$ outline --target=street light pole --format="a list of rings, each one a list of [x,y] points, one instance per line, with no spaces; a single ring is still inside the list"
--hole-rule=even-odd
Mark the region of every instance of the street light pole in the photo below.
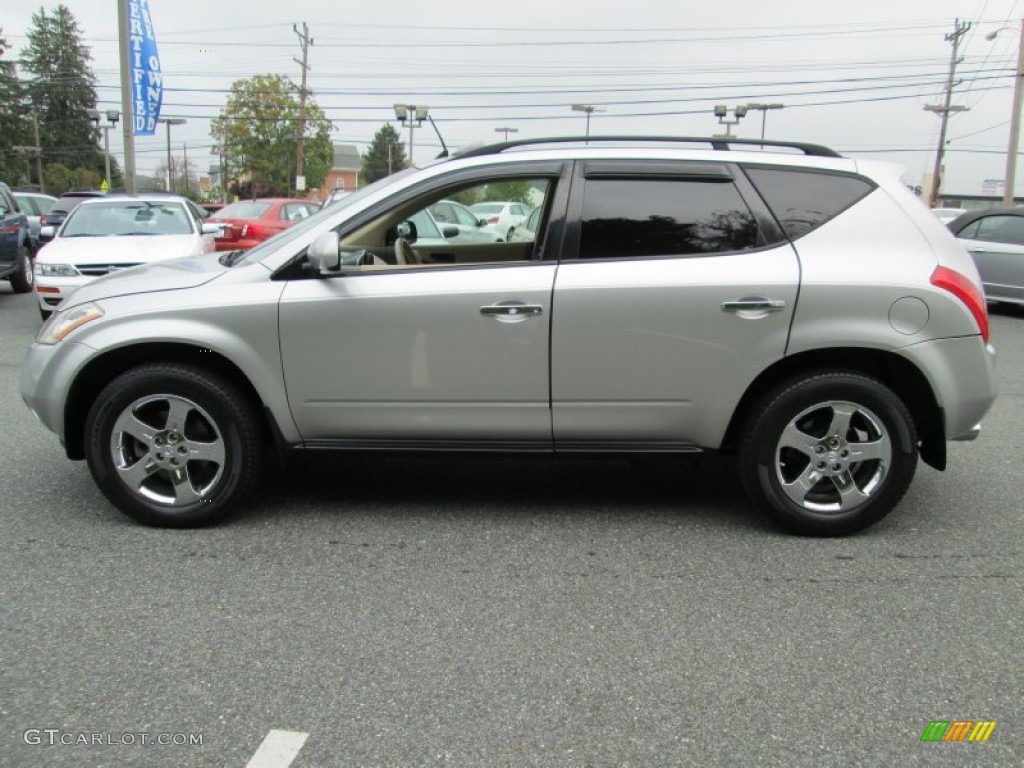
[[[101,125],[100,120],[101,116],[99,110],[91,110],[89,114],[92,121],[96,123],[97,127],[103,130],[104,136],[105,176],[108,191],[112,186],[109,140],[109,131],[116,126],[120,118],[120,113],[116,110],[107,110],[105,114],[109,123]]]
[[[766,116],[767,110],[772,110],[783,109],[785,105],[780,103],[751,103],[747,104],[747,109],[758,110],[762,111],[762,121],[761,134],[760,138],[762,143],[762,148],[765,137]]]
[[[519,129],[512,127],[499,127],[494,129],[496,132],[504,134],[504,141],[507,142],[509,133],[517,133]]]
[[[408,120],[409,126],[409,167],[414,167],[413,154],[414,126],[417,122],[421,126],[423,121],[428,118],[429,106],[419,106],[411,104],[394,104],[393,107],[396,118],[402,123]]]
[[[172,192],[172,176],[171,137],[171,126],[185,124],[188,120],[181,118],[159,118],[158,122],[166,123],[167,149],[166,186],[168,192]]]
[[[1022,98],[1024,98],[1024,89],[1021,84],[1024,79],[1024,19],[1022,17],[1018,45],[1018,53],[1013,92],[1013,102],[1010,125],[1010,131],[1005,168],[1004,181],[1003,205],[1009,207],[1013,205],[1015,197],[1016,169],[1019,144]],[[1005,27],[986,34],[986,40],[993,41],[1001,30],[1009,27]]]
[[[586,104],[574,104],[570,106],[572,111],[584,112],[586,115],[586,137],[589,138],[590,128],[590,119],[593,112],[603,112],[607,110],[592,105]]]

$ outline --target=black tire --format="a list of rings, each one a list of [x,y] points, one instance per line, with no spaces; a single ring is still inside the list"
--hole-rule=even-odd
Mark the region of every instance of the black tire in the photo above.
[[[902,498],[914,476],[918,455],[915,425],[906,405],[890,389],[877,380],[858,373],[835,371],[812,373],[774,388],[754,407],[740,443],[740,473],[747,492],[775,521],[793,533],[816,536],[840,536],[862,530],[888,514]]]
[[[27,293],[32,291],[34,286],[34,265],[31,253],[26,245],[23,244],[19,246],[17,258],[17,270],[9,276],[9,280],[13,290],[16,293]]]
[[[505,242],[510,242],[512,236],[517,227],[513,226],[507,230],[505,238]]]
[[[104,388],[89,411],[85,426],[86,458],[92,475],[107,498],[128,516],[142,524],[160,527],[198,527],[218,522],[251,492],[259,476],[262,459],[261,431],[255,408],[230,382],[204,369],[182,364],[148,364],[123,373]]]

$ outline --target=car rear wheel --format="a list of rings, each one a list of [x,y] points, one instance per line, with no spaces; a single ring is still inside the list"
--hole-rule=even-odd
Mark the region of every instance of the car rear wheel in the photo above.
[[[130,370],[112,381],[98,396],[86,419],[86,456],[92,475],[107,498],[128,516],[143,524],[164,527],[194,527],[218,522],[251,491],[257,480],[262,456],[259,425],[252,405],[237,393],[237,387],[213,373],[192,366],[173,364],[152,364]]]
[[[914,422],[904,403],[889,388],[872,378],[853,372],[823,372],[790,381],[770,392],[754,409],[740,444],[740,470],[745,488],[772,518],[789,530],[800,534],[822,536],[843,535],[861,530],[887,515],[904,495],[915,473],[918,453]]]
[[[19,247],[17,259],[18,269],[9,278],[12,288],[15,293],[27,293],[33,290],[34,284],[34,265],[31,253],[26,245],[24,243]]]

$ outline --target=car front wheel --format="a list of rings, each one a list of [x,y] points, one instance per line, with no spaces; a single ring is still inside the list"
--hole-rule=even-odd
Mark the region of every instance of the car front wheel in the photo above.
[[[769,393],[752,412],[740,446],[740,470],[745,488],[772,518],[794,533],[822,536],[843,535],[862,530],[890,512],[904,495],[915,473],[918,452],[914,422],[904,403],[884,383],[854,372],[823,372],[790,381]]]
[[[143,524],[164,527],[194,527],[218,522],[250,492],[257,481],[261,460],[260,429],[252,405],[238,394],[236,386],[216,375],[197,367],[169,363],[146,365],[131,370],[114,379],[98,396],[86,419],[86,459],[95,480],[108,499],[128,516]]]

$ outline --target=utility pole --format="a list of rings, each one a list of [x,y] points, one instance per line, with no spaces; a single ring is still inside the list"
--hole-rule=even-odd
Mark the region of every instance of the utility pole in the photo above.
[[[136,193],[136,176],[134,130],[135,117],[132,110],[132,92],[130,47],[128,13],[128,2],[118,2],[118,25],[121,103],[124,119],[122,123],[124,156],[124,176],[126,191],[130,196]]]
[[[187,147],[187,143],[183,142],[183,151],[184,177],[185,191],[187,196],[189,192],[189,177],[188,179],[189,172],[188,168]]]
[[[299,39],[302,50],[302,60],[292,59],[302,67],[300,97],[299,133],[297,142],[296,159],[296,174],[295,187],[298,192],[305,192],[306,188],[304,173],[304,140],[306,113],[307,90],[308,54],[309,46],[313,45],[313,39],[309,37],[307,24],[303,21],[301,34],[297,25],[293,25],[293,29]]]
[[[958,50],[961,39],[972,26],[971,22],[961,22],[957,18],[953,32],[945,35],[945,40],[952,43],[952,49],[943,105],[926,105],[923,109],[939,114],[941,122],[939,140],[932,177],[932,183],[928,202],[930,208],[936,207],[942,179],[941,178],[946,141],[948,118],[951,113],[966,111],[969,108],[961,105],[952,105],[952,91],[959,82],[955,80],[956,67],[962,61],[962,57],[958,57]]]

